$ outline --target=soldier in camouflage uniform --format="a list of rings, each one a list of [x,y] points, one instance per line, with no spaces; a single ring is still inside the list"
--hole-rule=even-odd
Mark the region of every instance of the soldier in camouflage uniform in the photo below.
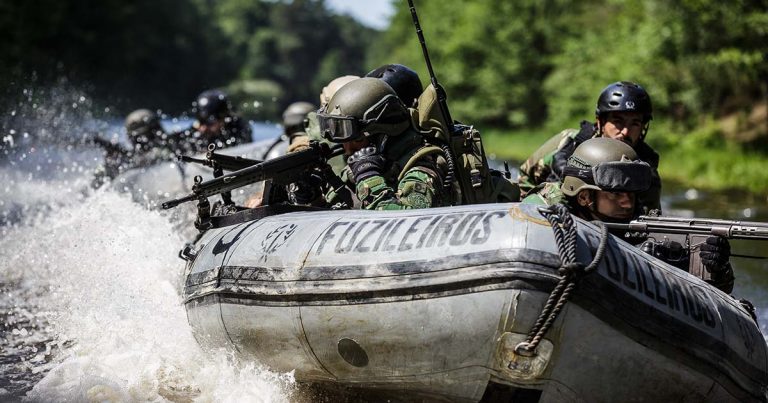
[[[347,158],[344,177],[353,188],[362,208],[376,210],[392,210],[435,207],[449,204],[449,197],[444,185],[447,166],[442,150],[438,147],[427,144],[425,138],[414,129],[410,113],[393,89],[382,80],[367,77],[352,81],[337,91],[326,106],[317,113],[319,126],[325,138],[332,142],[342,144]]]
[[[113,179],[121,173],[129,169],[149,166],[159,162],[173,160],[180,151],[178,141],[178,136],[169,135],[161,125],[159,116],[153,111],[146,109],[139,109],[130,113],[125,120],[126,134],[132,145],[132,149],[126,149],[116,143],[107,147],[107,144],[102,143],[106,151],[104,163],[95,170],[91,186],[96,188]]]
[[[595,124],[582,120],[580,129],[567,129],[551,138],[529,157],[520,167],[519,185],[524,196],[530,193],[534,187],[545,182],[556,182],[562,180],[562,171],[568,159],[578,145],[590,138],[602,136],[621,140],[633,147],[641,160],[647,162],[652,167],[652,182],[650,188],[639,195],[640,204],[646,213],[653,209],[660,210],[661,181],[658,172],[659,155],[644,142],[652,115],[652,107],[650,97],[642,87],[634,83],[624,81],[611,84],[602,91],[597,102]]]
[[[573,214],[582,219],[609,222],[627,223],[642,213],[637,197],[640,193],[647,190],[652,184],[652,170],[649,164],[640,160],[636,152],[628,145],[615,139],[601,138],[587,139],[575,149],[564,167],[562,184],[554,182],[546,182],[536,187],[522,202],[546,205],[560,203],[566,205]],[[728,293],[732,292],[734,281],[733,270],[729,262],[730,246],[727,238],[712,235],[698,248],[702,263],[712,277],[711,284]],[[657,257],[684,270],[688,271],[688,259],[665,259],[664,255],[653,254]]]

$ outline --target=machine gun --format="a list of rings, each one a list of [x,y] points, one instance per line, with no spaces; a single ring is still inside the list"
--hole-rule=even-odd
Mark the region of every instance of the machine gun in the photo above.
[[[443,150],[447,162],[448,170],[444,185],[446,189],[452,188],[454,180],[458,182],[458,188],[461,198],[461,204],[475,204],[496,201],[491,197],[493,193],[490,170],[484,150],[479,131],[472,127],[454,121],[451,116],[447,104],[447,96],[445,90],[438,82],[432,66],[425,40],[414,5],[413,0],[408,0],[410,11],[430,77],[430,84],[419,98],[418,104],[419,118],[419,126],[428,131],[438,140],[439,145]]]
[[[641,247],[646,252],[655,256],[664,258],[668,261],[682,261],[688,260],[688,271],[692,274],[706,280],[712,279],[710,275],[703,267],[698,253],[692,253],[710,236],[720,236],[731,239],[743,239],[768,240],[768,223],[700,218],[688,218],[649,216],[641,216],[627,224],[613,223],[604,223],[608,228],[615,232],[623,231],[627,239],[645,240]],[[754,256],[745,256],[732,254],[732,256],[749,257]]]
[[[202,177],[197,176],[190,195],[177,199],[167,201],[162,204],[162,209],[169,209],[190,201],[198,200],[198,219],[195,226],[202,230],[210,228],[210,205],[207,199],[212,196],[226,193],[238,188],[261,181],[268,181],[272,184],[287,185],[301,179],[307,170],[321,166],[326,163],[328,159],[343,153],[343,149],[340,145],[332,148],[326,144],[317,142],[310,142],[308,148],[269,160],[220,176],[208,181],[203,182]],[[225,204],[231,204],[231,200],[225,197]],[[270,200],[269,196],[265,196],[264,200]]]

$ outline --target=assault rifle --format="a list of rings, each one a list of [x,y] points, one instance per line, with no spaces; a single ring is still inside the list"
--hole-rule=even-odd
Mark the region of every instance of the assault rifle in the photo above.
[[[646,216],[641,216],[627,224],[613,223],[604,223],[608,228],[614,231],[625,231],[625,237],[631,239],[648,239],[642,245],[643,250],[657,257],[672,252],[677,251],[681,256],[671,256],[672,260],[683,260],[687,258],[689,262],[688,272],[706,280],[710,279],[709,273],[704,270],[698,253],[692,253],[710,236],[720,236],[731,239],[745,239],[768,240],[768,223],[762,222],[734,221],[717,219]],[[669,260],[670,256],[663,256]]]
[[[189,162],[196,163],[210,167],[215,170],[220,169],[231,171],[236,171],[261,163],[262,161],[250,159],[238,156],[232,156],[221,154],[215,152],[215,145],[211,144],[204,160],[187,156],[180,156],[179,159],[184,162]]]
[[[310,142],[307,149],[298,151],[253,165],[218,177],[208,181],[203,182],[201,177],[196,177],[191,194],[181,198],[168,201],[162,204],[162,209],[169,209],[184,203],[197,200],[203,202],[209,197],[231,191],[238,188],[261,181],[271,180],[273,184],[287,185],[300,179],[305,171],[311,168],[320,166],[325,163],[328,159],[341,154],[344,150],[340,145],[332,148],[326,144],[317,142]]]
[[[426,129],[432,129],[437,132],[435,137],[441,140],[441,147],[445,153],[449,172],[445,180],[444,186],[450,189],[454,180],[453,175],[457,175],[462,204],[472,204],[488,202],[493,191],[491,187],[490,171],[479,132],[472,127],[455,122],[451,117],[447,104],[447,96],[445,90],[438,82],[431,63],[423,32],[420,25],[413,0],[408,0],[410,11],[429,74],[431,83],[419,98],[419,125]],[[437,106],[439,116],[432,116],[432,106]],[[445,129],[435,127],[442,125]],[[439,120],[436,126],[434,119]]]

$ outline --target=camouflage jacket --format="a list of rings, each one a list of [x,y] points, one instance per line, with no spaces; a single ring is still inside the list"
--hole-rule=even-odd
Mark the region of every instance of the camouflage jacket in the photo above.
[[[381,175],[375,175],[360,182],[355,185],[356,195],[362,203],[362,208],[373,210],[397,210],[436,207],[450,204],[450,195],[443,185],[444,179],[447,174],[447,164],[440,148],[425,144],[422,136],[417,132],[410,130],[398,136],[390,138],[384,152],[391,162],[389,169]]]
[[[521,202],[525,203],[548,206],[560,203],[567,205],[567,200],[561,190],[559,182],[545,182],[535,186]]]
[[[566,129],[551,138],[535,151],[520,167],[519,185],[523,198],[532,193],[540,190],[534,190],[538,185],[548,182],[560,182],[562,178],[562,172],[569,158],[579,144],[587,139],[598,136],[595,125],[586,121],[581,121],[581,130],[571,129]],[[661,180],[658,171],[659,155],[642,140],[635,148],[640,160],[647,162],[652,169],[651,187],[646,191],[638,194],[638,199],[643,211],[647,213],[654,209],[661,211]]]

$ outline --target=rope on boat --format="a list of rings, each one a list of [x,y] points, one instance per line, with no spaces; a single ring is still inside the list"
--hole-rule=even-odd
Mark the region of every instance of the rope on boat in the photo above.
[[[539,212],[550,222],[558,248],[561,261],[561,266],[558,271],[562,277],[550,295],[542,311],[533,327],[529,333],[526,341],[519,343],[515,348],[515,354],[526,356],[535,356],[537,346],[569,299],[576,284],[583,275],[593,272],[603,258],[607,243],[608,235],[608,230],[604,223],[598,221],[592,222],[601,227],[600,243],[591,263],[587,266],[576,260],[577,234],[577,229],[575,221],[565,205],[559,203],[551,206],[539,208]]]

